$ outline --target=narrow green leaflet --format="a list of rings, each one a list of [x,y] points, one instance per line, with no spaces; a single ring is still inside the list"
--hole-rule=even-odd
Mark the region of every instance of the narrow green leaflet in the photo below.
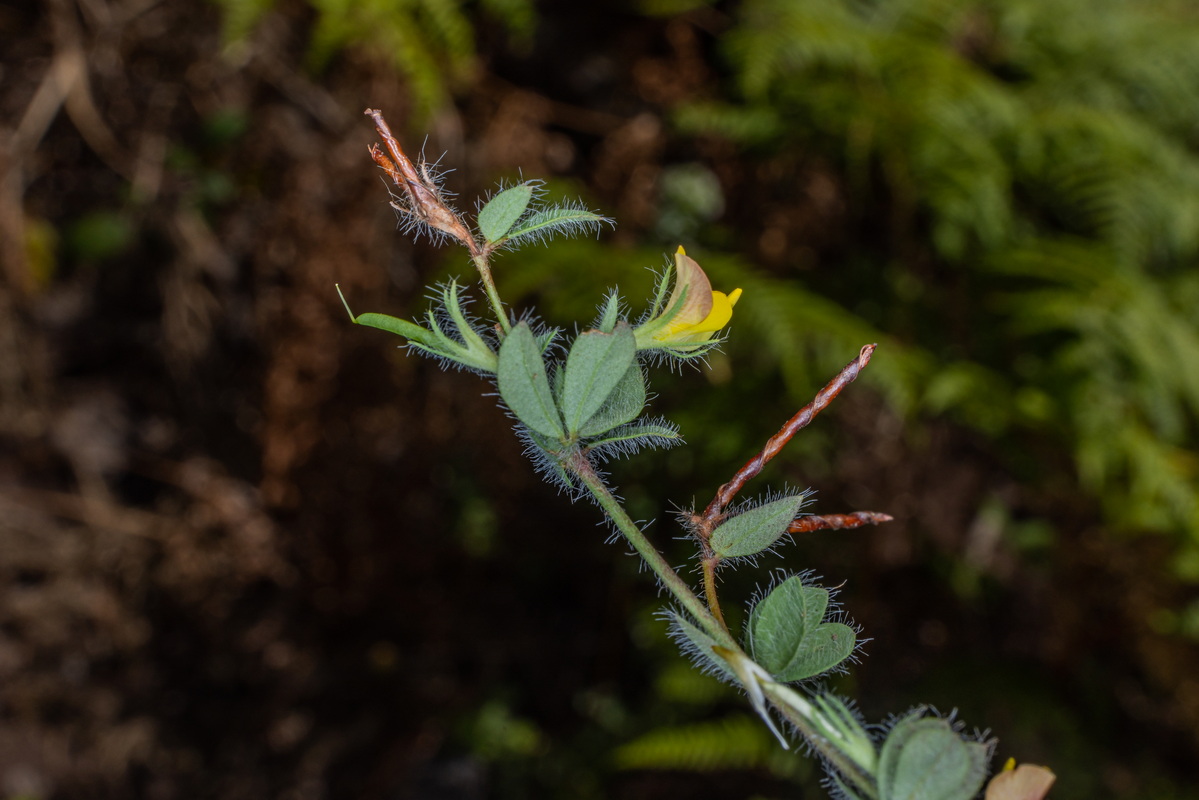
[[[715,554],[722,558],[734,558],[754,555],[767,549],[783,536],[803,505],[806,495],[801,494],[783,498],[751,509],[729,519],[716,528],[711,537],[710,544]]]
[[[734,683],[740,681],[727,662],[712,650],[719,643],[681,614],[671,611],[667,611],[672,621],[671,632],[684,651],[695,659],[702,670]]]
[[[568,433],[575,435],[599,410],[635,362],[636,348],[635,337],[630,325],[619,322],[611,334],[595,331],[587,331],[579,335],[572,346],[566,363],[561,405]]]
[[[854,630],[846,624],[833,622],[822,623],[829,602],[829,591],[817,586],[804,586],[800,577],[791,577],[774,588],[772,592],[754,607],[749,620],[749,643],[754,660],[782,682],[798,681],[818,675],[836,667],[852,653],[856,639]]]
[[[374,313],[354,314],[339,286],[335,284],[335,288],[350,318],[353,323],[386,331],[406,338],[414,342],[422,344],[428,347],[436,347],[441,339],[436,334],[414,323],[384,314]]]
[[[463,343],[454,342],[456,353],[453,357],[461,363],[493,374],[497,368],[497,358],[494,352],[469,322],[462,309],[461,300],[461,288],[454,280],[442,288],[443,306],[449,314]]]
[[[560,328],[549,328],[544,332],[537,335],[536,340],[541,353],[545,355],[560,336],[562,332]]]
[[[614,289],[607,296],[604,301],[599,319],[594,327],[606,333],[612,333],[619,318],[621,302],[617,291]]]
[[[861,770],[864,775],[874,775],[877,768],[878,758],[877,748],[871,736],[858,717],[841,698],[826,692],[812,698],[812,702],[823,714],[825,726],[831,726],[830,735],[839,737],[841,749]]]
[[[988,757],[987,748],[983,743],[965,740],[946,719],[925,717],[914,714],[899,722],[890,732],[883,746],[878,772],[879,800],[968,800],[975,797],[981,787],[986,775]]]
[[[630,454],[644,447],[667,448],[683,443],[683,437],[675,428],[667,424],[661,424],[650,421],[638,421],[608,431],[603,439],[590,441],[589,445],[598,452]]]
[[[570,205],[561,205],[540,210],[526,216],[508,233],[506,238],[513,240],[524,238],[544,239],[557,233],[571,235],[596,230],[603,224],[612,223],[610,219],[583,208]]]
[[[435,334],[421,326],[406,320],[379,313],[364,313],[353,318],[353,323],[382,330],[405,337],[415,342],[431,347],[436,345],[440,338]]]
[[[603,406],[580,427],[579,434],[585,438],[600,435],[631,421],[637,417],[645,406],[647,394],[645,380],[640,366],[635,360],[609,395]]]
[[[461,287],[452,279],[449,284],[444,286],[442,293],[443,305],[450,315],[467,349],[473,351],[490,349],[466,318],[461,305]]]
[[[526,211],[533,197],[534,186],[527,182],[510,187],[499,192],[488,201],[479,212],[477,219],[478,228],[488,243],[493,243],[503,239]]]
[[[380,313],[368,313],[354,315],[338,286],[337,291],[352,321],[357,324],[382,330],[408,338],[411,347],[433,356],[448,359],[466,367],[487,373],[495,373],[497,368],[496,354],[468,322],[461,306],[460,294],[461,288],[453,281],[441,290],[442,306],[453,322],[461,341],[455,339],[445,333],[438,321],[438,315],[432,308],[426,312],[429,328],[401,319]]]
[[[562,439],[564,435],[561,418],[554,402],[538,343],[527,323],[521,322],[510,331],[500,349],[497,374],[498,386],[501,397],[518,419],[532,430],[554,439]]]

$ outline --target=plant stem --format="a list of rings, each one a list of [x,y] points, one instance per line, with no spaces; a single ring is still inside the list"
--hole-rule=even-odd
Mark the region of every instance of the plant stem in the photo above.
[[[711,611],[652,545],[598,475],[582,453],[577,453],[567,461],[566,466],[584,485],[612,521],[667,589],[718,644],[741,655],[745,654],[720,619],[713,612],[719,613],[718,606]],[[834,766],[844,778],[871,800],[879,796],[872,776],[864,774],[860,766],[821,729],[836,730],[810,702],[802,701],[805,714],[781,697],[781,691],[795,692],[788,687],[767,683],[763,687],[766,696],[770,698],[774,707],[797,729],[808,743]],[[705,569],[705,586],[710,597],[714,597],[714,576],[709,586],[709,570]]]
[[[728,628],[720,607],[716,589],[715,574],[717,561],[715,557],[705,557],[702,562],[704,581],[704,593],[707,605],[713,616],[727,632]]]
[[[487,259],[485,255],[472,253],[472,260],[480,276],[485,292],[500,325],[506,334],[510,331],[511,326],[499,296]]]
[[[596,473],[584,456],[580,453],[573,457],[567,466],[579,479],[599,504],[603,510],[659,579],[664,587],[669,591],[714,640],[723,646],[740,652],[740,647],[727,630],[648,540],[620,503]]]

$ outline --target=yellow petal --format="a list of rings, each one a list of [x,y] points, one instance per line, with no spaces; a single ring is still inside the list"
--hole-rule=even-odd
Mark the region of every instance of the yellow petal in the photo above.
[[[710,313],[701,321],[687,328],[688,333],[697,333],[718,331],[728,323],[732,316],[735,299],[718,291],[711,291],[711,297],[712,301]],[[735,290],[733,294],[739,297],[739,290]]]

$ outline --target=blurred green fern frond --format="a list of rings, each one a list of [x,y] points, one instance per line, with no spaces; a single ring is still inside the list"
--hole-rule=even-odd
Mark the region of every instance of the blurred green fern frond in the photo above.
[[[724,40],[734,94],[680,109],[675,120],[684,132],[741,141],[750,157],[771,164],[760,173],[793,185],[807,162],[831,163],[856,206],[889,214],[868,238],[849,247],[840,275],[807,272],[802,286],[784,270],[768,276],[727,275],[747,288],[742,318],[773,346],[793,388],[812,382],[804,372],[854,341],[883,341],[895,363],[874,373],[891,405],[902,413],[943,413],[990,434],[1021,432],[1054,438],[1074,458],[1079,484],[1093,493],[1113,527],[1171,532],[1180,548],[1179,563],[1199,563],[1199,475],[1194,454],[1199,434],[1199,315],[1195,310],[1195,269],[1199,254],[1199,16],[1192,7],[1172,2],[1041,0],[749,0]],[[808,368],[787,360],[806,350]]]
[[[613,754],[614,765],[621,770],[679,770],[697,772],[724,770],[766,770],[779,777],[792,777],[805,774],[810,770],[807,762],[778,747],[777,742],[756,718],[740,714],[735,714],[718,721],[683,724],[658,729],[642,735],[618,747]]]
[[[446,101],[448,91],[468,78],[473,70],[476,53],[475,38],[468,4],[463,0],[307,0],[316,14],[306,57],[310,68],[317,71],[324,69],[333,57],[345,49],[356,49],[389,62],[410,83],[416,115],[425,118]],[[276,0],[215,0],[223,15],[224,39],[228,45],[247,40],[263,17],[273,9]],[[530,0],[487,0],[479,4],[488,19],[500,22],[517,37],[529,37],[536,17]]]

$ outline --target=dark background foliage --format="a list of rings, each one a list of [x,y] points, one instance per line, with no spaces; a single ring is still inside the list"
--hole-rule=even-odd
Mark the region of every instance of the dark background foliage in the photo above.
[[[348,3],[49,0],[0,9],[2,156],[0,326],[0,793],[9,798],[133,797],[159,798],[824,797],[808,763],[778,750],[738,697],[688,670],[653,616],[662,599],[585,503],[574,506],[535,480],[485,382],[403,354],[383,333],[350,326],[332,288],[339,281],[358,311],[419,314],[427,282],[467,271],[463,255],[402,239],[367,148],[374,134],[361,109],[382,108],[413,149],[439,156],[465,209],[502,177],[542,177],[620,221],[613,234],[505,255],[496,265],[507,298],[560,324],[589,317],[605,288],[619,282],[636,309],[655,266],[682,240],[722,287],[745,286],[730,345],[709,371],[659,376],[654,410],[680,422],[689,447],[613,466],[614,481],[675,564],[688,557],[669,513],[709,494],[866,341],[882,342],[871,369],[757,482],[817,487],[817,511],[886,510],[897,521],[874,530],[809,536],[763,566],[817,570],[870,639],[862,662],[836,681],[872,722],[928,702],[1000,737],[998,756],[1049,764],[1061,776],[1052,797],[1195,797],[1199,748],[1195,348],[1199,23],[1188,6],[1168,3],[872,2],[697,4]],[[746,569],[725,581],[726,603],[748,597],[762,576]]]

